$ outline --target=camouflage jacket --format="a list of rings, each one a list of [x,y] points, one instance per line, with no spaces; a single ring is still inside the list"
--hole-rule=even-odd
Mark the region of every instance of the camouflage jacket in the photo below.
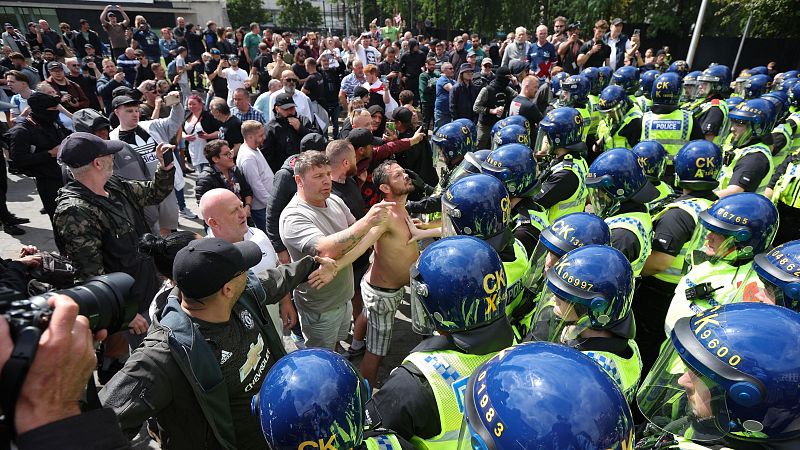
[[[76,180],[69,181],[59,192],[56,211],[53,219],[56,242],[62,254],[71,259],[76,269],[76,281],[81,282],[91,276],[120,271],[130,274],[137,281],[133,291],[151,296],[146,300],[148,304],[157,290],[155,269],[150,257],[139,254],[137,250],[140,237],[150,230],[144,218],[143,206],[159,204],[172,190],[175,169],[169,171],[157,170],[154,181],[130,181],[113,175],[105,185],[108,197],[97,195]],[[142,283],[141,290],[135,287]],[[154,285],[149,286],[151,277]],[[146,301],[141,297],[140,304]]]

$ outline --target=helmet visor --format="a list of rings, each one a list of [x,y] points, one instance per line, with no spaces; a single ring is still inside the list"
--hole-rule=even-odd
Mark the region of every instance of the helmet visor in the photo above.
[[[691,101],[697,98],[698,88],[698,81],[686,81],[683,85],[683,90],[681,98],[681,101],[685,102],[687,101]]]
[[[600,114],[604,119],[609,128],[613,129],[620,123],[625,114],[621,105],[619,105],[607,110],[600,110]]]
[[[709,96],[712,92],[713,86],[712,82],[708,81],[699,81],[698,83],[697,90],[696,94],[697,98],[705,98]]]
[[[428,295],[428,290],[427,285],[416,278],[413,273],[410,281],[411,297],[411,310],[412,330],[416,333],[422,335],[432,335],[436,329],[433,321],[424,304],[424,300]],[[413,266],[412,272],[415,270]]]
[[[476,158],[472,152],[468,152],[464,157],[464,158],[454,170],[450,174],[448,182],[451,184],[467,175],[481,173],[481,162]]]
[[[538,303],[532,320],[530,337],[534,340],[566,344],[574,343],[579,338],[580,334],[590,326],[589,310],[587,306],[567,301],[556,294],[546,284]]]
[[[673,344],[669,342],[668,346],[663,349],[657,361],[637,393],[637,404],[644,417],[662,431],[696,441],[709,441],[721,438],[729,431],[725,389],[683,361]]]
[[[533,147],[533,151],[534,157],[541,157],[549,155],[556,149],[553,148],[547,135],[541,128],[537,134],[536,140]]]
[[[462,231],[466,234],[471,234],[468,229],[462,230],[459,229],[454,221],[461,217],[461,211],[453,204],[447,201],[442,197],[442,210],[441,214],[442,220],[442,238],[463,234],[458,231]]]
[[[619,202],[610,195],[603,189],[598,187],[588,189],[588,196],[592,210],[591,212],[600,217],[605,218],[611,216],[618,210],[620,205]]]

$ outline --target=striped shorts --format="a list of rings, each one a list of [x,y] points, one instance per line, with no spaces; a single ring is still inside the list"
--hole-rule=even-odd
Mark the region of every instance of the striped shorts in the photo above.
[[[391,290],[373,287],[363,277],[361,283],[361,293],[364,305],[364,313],[367,318],[366,348],[370,353],[380,356],[387,356],[391,340],[396,311],[400,302],[404,296],[405,291],[402,287],[396,290]]]

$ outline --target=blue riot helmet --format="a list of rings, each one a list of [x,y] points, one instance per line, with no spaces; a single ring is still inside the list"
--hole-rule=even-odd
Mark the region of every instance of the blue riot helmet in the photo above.
[[[635,153],[628,149],[622,148],[614,148],[601,153],[590,166],[586,180],[586,184],[589,189],[589,197],[594,213],[603,218],[607,218],[616,214],[622,202],[629,201],[645,204],[657,198],[658,191],[647,179]]]
[[[616,70],[612,76],[612,84],[617,85],[623,88],[627,94],[632,95],[636,93],[639,88],[640,80],[639,70],[635,67],[631,66],[622,66]]]
[[[631,102],[625,90],[620,86],[614,84],[603,89],[599,97],[597,108],[611,130],[615,128],[623,119],[631,107]]]
[[[584,123],[581,114],[577,109],[570,107],[560,107],[549,111],[539,123],[539,132],[537,136],[537,141],[533,150],[536,155],[547,153],[553,155],[557,149],[562,148],[582,152],[586,152],[586,146],[582,139],[582,135]]]
[[[450,175],[449,180],[451,184],[465,176],[474,174],[481,173],[481,166],[491,151],[491,150],[486,149],[473,152],[469,152],[465,154],[463,159]]]
[[[477,143],[477,129],[476,124],[472,121],[466,118],[461,118],[459,119],[453,120],[453,123],[457,123],[468,128],[470,131],[471,138],[473,143]]]
[[[682,60],[677,60],[672,62],[668,68],[666,72],[669,73],[677,73],[683,79],[690,71],[689,65],[686,61]]]
[[[596,215],[582,212],[578,212],[562,216],[541,232],[538,242],[530,259],[531,270],[529,275],[529,279],[523,282],[532,292],[540,293],[545,272],[553,267],[559,258],[570,251],[586,245],[611,245],[611,232],[604,220]]]
[[[639,163],[642,168],[647,179],[652,183],[657,184],[663,176],[665,171],[668,158],[668,154],[664,148],[659,142],[652,140],[643,140],[636,145],[631,149],[637,158]]]
[[[537,164],[530,147],[522,144],[511,143],[498,147],[490,153],[482,165],[481,172],[493,176],[502,182],[510,197],[531,197],[538,191],[539,187],[537,176]],[[506,128],[518,127],[513,125]]]
[[[704,140],[693,140],[684,145],[675,156],[674,161],[676,184],[681,188],[695,191],[712,190],[719,186],[717,179],[723,165],[722,152],[720,148],[712,142]]]
[[[600,92],[611,83],[614,71],[610,67],[606,66],[602,66],[597,68],[598,72],[598,81],[599,87]]]
[[[634,425],[629,406],[619,388],[597,363],[579,351],[565,346],[541,342],[529,342],[502,351],[474,371],[467,384],[464,396],[464,420],[457,450],[582,449],[632,449],[634,444]]]
[[[793,79],[797,78],[799,72],[796,70],[793,70],[781,73],[780,73],[775,76],[772,83],[772,90],[775,91],[783,89],[783,84],[786,80]]]
[[[770,85],[770,78],[766,75],[753,75],[745,80],[744,82],[739,85],[739,89],[736,93],[740,96],[746,99],[750,99],[757,98],[769,91]]]
[[[473,141],[470,129],[462,124],[451,122],[440,127],[434,132],[431,138],[431,142],[434,148],[438,150],[444,156],[451,167],[460,162],[464,155],[468,152],[475,150],[476,141]]]
[[[315,348],[295,351],[279,359],[266,375],[259,393],[253,397],[252,407],[254,415],[258,416],[268,448],[275,450],[294,450],[305,447],[304,443],[311,442],[316,446],[318,442],[323,442],[327,448],[355,448],[362,443],[365,426],[365,405],[370,396],[370,388],[357,369],[341,355],[326,349]]]
[[[777,231],[779,220],[778,211],[772,202],[761,194],[745,192],[727,196],[717,201],[699,215],[699,221],[706,230],[717,237],[707,236],[707,245],[703,252],[714,261],[723,260],[734,260],[743,261],[752,260],[754,256],[767,250],[771,244]]]
[[[687,74],[683,79],[683,90],[681,98],[681,102],[686,102],[694,100],[697,96],[697,92],[699,83],[698,78],[702,73],[701,71],[692,71]]]
[[[598,68],[593,67],[589,67],[581,71],[580,75],[583,75],[589,82],[589,93],[594,95],[598,95],[601,91],[600,82],[600,76]]]
[[[716,64],[710,66],[701,73],[697,78],[698,83],[697,94],[697,98],[707,98],[713,95],[720,97],[726,97],[730,89],[731,73],[729,66]]]
[[[800,265],[800,240],[795,240],[780,245],[768,252],[756,255],[753,262],[752,270],[757,274],[764,286],[763,297],[754,299],[765,303],[770,303],[789,308],[800,312],[800,274],[797,269]],[[741,300],[748,301],[752,299],[746,297],[751,292],[745,292]]]
[[[661,73],[657,70],[649,70],[642,73],[639,78],[640,90],[642,94],[647,98],[651,98],[652,88],[654,84],[656,79]]]
[[[788,94],[782,91],[775,91],[763,94],[760,98],[770,101],[775,108],[775,115],[772,127],[773,128],[784,121],[789,114],[789,109],[791,105]]]
[[[488,242],[495,250],[500,251],[513,241],[513,235],[510,230],[511,224],[511,213],[510,200],[506,189],[500,180],[490,175],[482,174],[469,175],[453,183],[447,188],[442,197],[442,231],[444,236],[465,235],[473,236]]]
[[[563,81],[570,76],[567,72],[560,72],[556,74],[551,78],[551,90],[554,98],[560,98],[561,84],[562,80]]]
[[[693,441],[716,441],[723,437],[730,448],[743,448],[735,443],[746,441],[752,446],[769,442],[789,441],[800,436],[800,391],[796,377],[800,370],[800,360],[797,356],[797,337],[800,332],[800,315],[788,309],[761,303],[737,303],[717,306],[694,316],[678,319],[658,359],[637,393],[637,404],[648,421],[668,434],[682,436]]]
[[[492,135],[492,150],[507,144],[519,144],[530,147],[529,131],[519,125],[507,125],[507,126],[500,128],[497,132]]]
[[[782,80],[779,86],[772,90],[778,92],[782,92],[787,94],[787,96],[790,96],[792,88],[800,81],[798,78],[794,77]],[[790,100],[791,102],[791,97]]]
[[[622,338],[631,339],[635,334],[631,311],[634,283],[633,271],[629,261],[619,250],[607,245],[586,245],[566,253],[545,274],[545,288],[536,307],[532,323],[532,338],[538,340],[566,344],[574,347],[583,338],[582,334],[588,329],[607,330]]]
[[[446,331],[460,348],[468,348],[481,342],[506,343],[510,346],[513,341],[513,331],[505,317],[505,306],[507,299],[506,277],[500,257],[487,243],[470,236],[456,236],[442,239],[427,247],[410,270],[410,278],[412,325],[415,332],[423,334],[432,334],[434,330]]]
[[[737,106],[745,101],[745,99],[741,97],[737,96],[732,96],[725,100],[728,106],[731,111],[735,109]]]
[[[651,92],[651,98],[654,104],[659,105],[670,105],[675,106],[679,104],[680,98],[682,91],[682,85],[681,78],[677,73],[671,72],[667,72],[657,77],[653,85]]]
[[[591,90],[591,83],[587,77],[583,75],[571,75],[561,82],[561,95],[560,99],[562,104],[566,106],[576,106],[580,107],[585,106],[588,101],[588,96]]]
[[[729,116],[731,123],[731,132],[733,135],[731,142],[735,148],[746,144],[753,137],[763,137],[770,133],[773,127],[775,115],[775,108],[772,103],[767,100],[758,98],[745,101],[736,106],[736,108],[730,111]]]
[[[524,116],[520,115],[511,115],[495,123],[492,128],[491,131],[492,136],[504,127],[511,125],[516,125],[521,126],[527,130],[530,135],[531,128],[531,124]]]
[[[767,67],[765,66],[757,66],[748,70],[748,73],[752,76],[759,75],[763,75],[768,76],[769,71]]]

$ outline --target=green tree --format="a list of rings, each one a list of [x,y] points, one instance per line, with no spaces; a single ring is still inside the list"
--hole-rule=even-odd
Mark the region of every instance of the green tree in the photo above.
[[[798,24],[800,20],[800,9],[796,0],[713,0],[721,6],[715,14],[720,18],[722,25],[732,25],[740,34],[743,29],[750,13],[752,12],[753,18],[748,36],[764,38],[792,38],[800,36],[800,28]]]
[[[268,18],[266,13],[262,8],[262,4],[261,0],[227,0],[227,7],[228,17],[234,28],[242,25],[247,26],[250,22],[266,23]]]
[[[277,0],[277,5],[281,8],[276,21],[282,26],[294,29],[309,28],[318,27],[322,22],[322,18],[320,8],[313,5],[307,0]]]

